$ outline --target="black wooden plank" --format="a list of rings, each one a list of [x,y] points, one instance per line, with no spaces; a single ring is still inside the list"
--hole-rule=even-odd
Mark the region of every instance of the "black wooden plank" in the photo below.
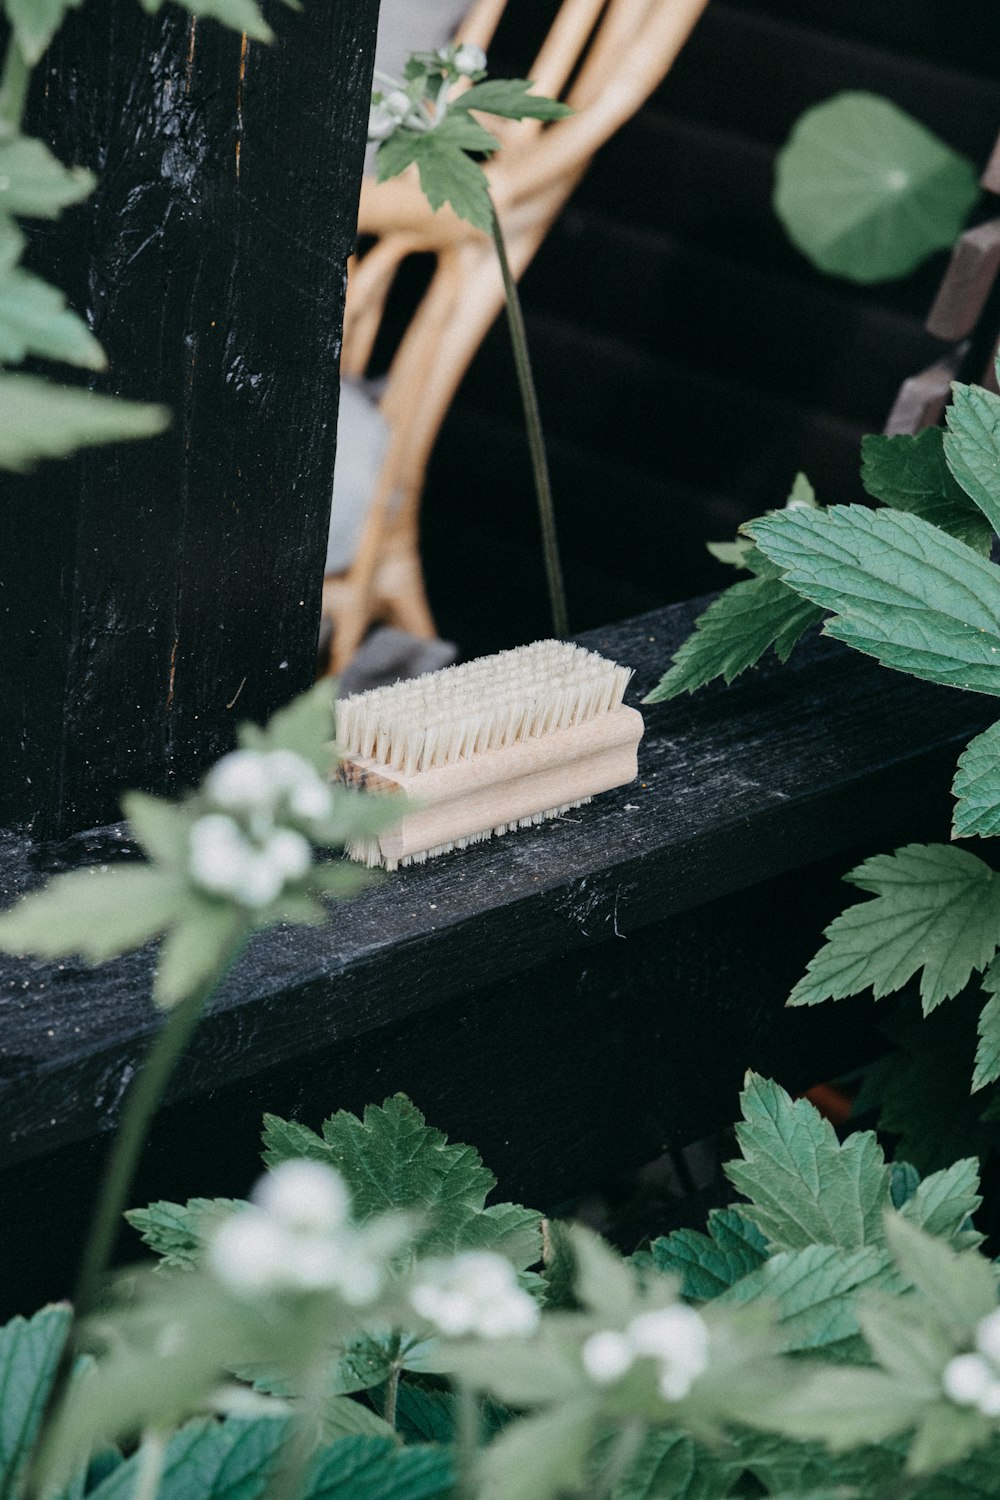
[[[106,0],[70,16],[37,80],[28,123],[67,160],[95,167],[100,183],[91,201],[35,235],[34,259],[88,316],[112,360],[106,389],[168,403],[176,414],[172,430],[160,440],[101,450],[5,486],[1,606],[7,692],[3,694],[0,818],[72,830],[113,816],[114,793],[124,781],[160,787],[183,783],[230,743],[235,710],[263,716],[308,682],[313,667],[334,451],[339,343],[346,257],[353,243],[377,0],[307,5],[300,15],[273,4],[276,45],[261,46],[170,6],[151,18],[130,0]]]
[[[391,1025],[419,1024],[420,1014],[481,985],[531,970],[555,957],[629,932],[862,843],[873,850],[927,834],[928,781],[943,793],[958,746],[991,718],[986,700],[921,686],[820,640],[807,645],[793,668],[762,671],[747,683],[648,711],[639,783],[607,795],[571,817],[402,872],[337,911],[324,929],[280,929],[258,939],[214,1006],[174,1084],[174,1097],[199,1095]],[[147,998],[153,956],[143,951],[94,970],[5,959],[0,970],[3,1075],[0,1097],[9,1162],[46,1152],[112,1126],[122,1093],[157,1022]],[[587,636],[588,643],[636,667],[635,695],[646,692],[691,623],[694,605],[677,607]],[[44,867],[88,853],[86,835],[61,848],[36,848],[10,835],[4,846],[4,896],[12,897]],[[105,858],[114,834],[92,835],[93,853]]]

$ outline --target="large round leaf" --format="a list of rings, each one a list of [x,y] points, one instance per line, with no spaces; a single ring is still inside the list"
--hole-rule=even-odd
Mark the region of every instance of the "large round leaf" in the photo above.
[[[875,282],[907,273],[933,251],[953,243],[979,193],[973,164],[942,143],[918,122],[881,96],[860,92],[844,92],[803,114],[778,158],[774,206],[792,240],[820,269],[861,282]]]

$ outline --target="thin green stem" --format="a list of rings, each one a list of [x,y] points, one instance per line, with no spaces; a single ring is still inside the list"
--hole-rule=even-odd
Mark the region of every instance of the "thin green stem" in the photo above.
[[[608,1460],[597,1479],[591,1492],[591,1500],[609,1500],[618,1485],[628,1472],[639,1453],[644,1435],[644,1425],[638,1421],[630,1421],[623,1426],[612,1445]]]
[[[168,1442],[167,1434],[159,1431],[147,1431],[143,1435],[137,1457],[137,1471],[132,1500],[156,1500],[163,1474]]]
[[[502,230],[494,207],[491,202],[492,234],[502,276],[515,365],[527,430],[542,536],[543,550],[554,635],[563,640],[569,633],[565,593],[560,559],[549,470],[536,392],[528,350],[523,314],[516,282],[511,271]]]
[[[476,1490],[476,1470],[481,1437],[481,1417],[479,1404],[476,1394],[466,1383],[460,1382],[454,1388],[456,1403],[456,1443],[457,1465],[456,1500],[475,1500]]]
[[[394,1362],[391,1368],[387,1382],[383,1410],[383,1419],[389,1425],[395,1429],[397,1420],[397,1402],[402,1368],[400,1363]]]
[[[20,127],[26,102],[31,73],[31,69],[19,43],[15,32],[11,31],[8,42],[0,82],[0,121],[15,133]]]

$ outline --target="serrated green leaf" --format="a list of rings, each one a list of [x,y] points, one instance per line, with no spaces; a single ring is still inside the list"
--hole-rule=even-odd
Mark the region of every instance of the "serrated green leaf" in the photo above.
[[[434,131],[439,147],[443,142],[462,150],[488,155],[499,149],[500,142],[482,125],[461,110],[450,110],[439,123],[434,126]]]
[[[399,1386],[397,1396],[397,1430],[407,1443],[428,1443],[449,1444],[454,1440],[457,1426],[457,1399],[453,1392],[437,1389],[431,1389],[416,1384],[411,1380],[403,1380]],[[512,1414],[496,1403],[487,1399],[480,1402],[480,1424],[485,1435],[491,1436],[503,1429],[512,1419]]]
[[[153,859],[163,864],[186,869],[190,856],[190,838],[191,816],[181,805],[164,798],[155,797],[144,793],[132,791],[124,794],[121,800],[122,809],[143,849]]]
[[[889,1373],[920,1390],[931,1401],[938,1399],[942,1392],[941,1378],[943,1369],[954,1351],[954,1345],[943,1328],[925,1316],[926,1308],[914,1309],[912,1297],[901,1301],[899,1297],[867,1297],[858,1306],[858,1319],[865,1338],[876,1360]]]
[[[992,837],[1000,831],[1000,720],[972,740],[959,758],[952,788],[956,803],[953,816],[952,836],[956,838],[974,836]]]
[[[222,1219],[243,1205],[242,1200],[223,1198],[214,1199],[194,1198],[183,1204],[162,1200],[149,1204],[146,1208],[127,1211],[124,1217],[140,1235],[144,1243],[161,1256],[163,1267],[190,1269],[200,1260],[211,1229]]]
[[[926,1410],[910,1445],[906,1466],[909,1473],[915,1475],[930,1473],[963,1457],[972,1449],[986,1441],[991,1427],[977,1411],[963,1410],[948,1401],[938,1401]]]
[[[64,208],[82,200],[94,189],[95,177],[83,168],[67,168],[60,163],[42,141],[31,137],[15,136],[6,142],[0,142],[0,213],[31,217],[56,218]]]
[[[454,1461],[449,1450],[430,1447],[401,1448],[392,1440],[360,1436],[341,1439],[315,1460],[303,1491],[302,1500],[437,1500],[452,1495],[455,1481]]]
[[[786,1394],[781,1406],[775,1409],[771,1427],[785,1436],[823,1441],[836,1453],[867,1443],[875,1443],[913,1428],[922,1414],[926,1401],[921,1392],[878,1370],[838,1366],[826,1366],[798,1381]]]
[[[379,146],[376,158],[377,180],[383,181],[396,175],[412,164],[417,163],[422,189],[432,210],[437,211],[447,202],[457,215],[487,233],[492,231],[492,208],[487,182],[482,169],[459,148],[442,139],[436,139],[437,132],[432,130],[420,135],[401,129]]]
[[[855,994],[871,986],[876,999],[896,991],[921,969],[920,993],[925,1014],[966,986],[973,972],[986,967],[1000,946],[1000,878],[980,860],[966,851],[945,845],[908,845],[889,855],[872,857],[843,878],[877,895],[875,900],[849,907],[825,931],[826,943],[812,960],[789,998],[789,1005],[810,1005]]]
[[[823,630],[886,665],[938,684],[1000,694],[1000,571],[964,544],[915,515],[856,506],[836,506],[823,511],[792,510],[754,521],[746,528],[762,551],[782,568],[788,585],[834,614]]]
[[[568,106],[548,97],[531,94],[532,81],[519,79],[491,79],[476,84],[451,104],[450,111],[471,109],[515,120],[528,118],[549,121],[560,119],[572,114],[573,110]]]
[[[178,0],[179,4],[196,16],[213,19],[235,31],[243,33],[255,40],[266,43],[273,40],[273,33],[264,20],[255,0]],[[139,0],[145,10],[149,13],[157,13],[162,7],[166,0]]]
[[[862,481],[867,492],[882,503],[896,510],[913,513],[959,539],[988,559],[991,550],[992,527],[951,473],[945,459],[943,429],[931,426],[916,434],[868,435],[862,438]]]
[[[793,1441],[762,1432],[747,1432],[736,1435],[734,1441],[744,1465],[765,1487],[769,1495],[806,1495],[826,1484],[846,1488],[849,1493],[867,1498],[891,1493],[889,1486],[902,1470],[903,1454],[892,1447],[878,1446],[863,1447],[835,1456],[817,1442]]]
[[[969,1220],[983,1203],[979,1190],[979,1163],[975,1156],[954,1162],[949,1168],[932,1173],[920,1182],[900,1210],[903,1217],[933,1235],[965,1248],[971,1243],[976,1243],[982,1238],[970,1227]]]
[[[83,321],[68,308],[64,295],[37,277],[19,268],[7,268],[0,277],[0,362],[16,365],[31,355],[67,362],[90,370],[103,370],[107,363],[103,350]]]
[[[936,249],[952,246],[979,194],[974,164],[951,149],[887,99],[871,93],[848,90],[801,114],[777,162],[774,207],[793,243],[822,270],[866,284],[906,274]]]
[[[575,1265],[573,1283],[575,1294],[581,1306],[594,1313],[608,1326],[622,1325],[636,1309],[637,1289],[634,1272],[615,1250],[599,1236],[580,1225],[570,1225],[566,1227]]]
[[[323,679],[272,714],[263,728],[249,723],[241,724],[236,732],[240,746],[267,753],[279,750],[289,750],[305,759],[324,775],[329,772],[335,758],[334,733],[334,686],[329,679]]]
[[[658,703],[697,689],[720,675],[726,683],[757,663],[771,645],[781,661],[785,661],[806,629],[822,618],[822,610],[802,599],[779,578],[757,577],[733,585],[720,595],[696,621],[694,631],[673,657],[673,665],[643,702]],[[749,566],[745,558],[739,566]]]
[[[68,9],[79,8],[84,0],[4,0],[4,9],[26,60],[32,66],[37,64],[61,24]]]
[[[995,1500],[997,1472],[1000,1467],[1000,1438],[994,1437],[988,1444],[964,1457],[960,1463],[948,1466],[920,1484],[915,1493],[915,1500]]]
[[[29,1321],[17,1316],[0,1329],[0,1495],[14,1495],[34,1441],[71,1323],[71,1310],[66,1304],[43,1308]]]
[[[169,426],[170,414],[164,407],[129,402],[73,388],[54,385],[37,377],[20,374],[0,375],[0,469],[28,471],[44,458],[61,458],[85,446],[157,436]]]
[[[612,1492],[611,1500],[718,1500],[728,1493],[740,1467],[722,1450],[697,1445],[688,1434],[668,1429],[656,1429],[647,1434],[637,1457]]]
[[[958,1340],[969,1340],[978,1322],[997,1306],[997,1285],[990,1262],[976,1250],[955,1251],[943,1241],[925,1232],[898,1214],[886,1217],[885,1234],[896,1265],[909,1282],[929,1300],[935,1317],[953,1332]]]
[[[253,1421],[231,1420],[221,1423],[199,1421],[188,1424],[172,1437],[167,1450],[163,1475],[157,1494],[159,1500],[257,1500],[266,1490],[269,1472],[289,1429],[286,1421],[259,1419]],[[136,1487],[138,1455],[115,1468],[90,1494],[89,1500],[130,1500]]]
[[[764,1299],[777,1303],[779,1310],[777,1328],[781,1350],[787,1353],[822,1349],[854,1338],[858,1331],[858,1317],[853,1300],[859,1292],[899,1283],[884,1247],[872,1245],[848,1252],[835,1246],[816,1244],[797,1251],[780,1252],[718,1296],[716,1305],[733,1305]]]
[[[265,1115],[264,1159],[269,1167],[297,1155],[307,1155],[335,1167],[342,1174],[352,1194],[355,1216],[360,1222],[392,1209],[412,1212],[423,1227],[414,1244],[421,1255],[449,1254],[467,1248],[491,1248],[506,1256],[522,1271],[541,1258],[540,1215],[508,1203],[485,1208],[485,1200],[496,1181],[472,1147],[450,1144],[441,1132],[427,1126],[420,1111],[404,1095],[396,1095],[380,1106],[367,1106],[363,1120],[343,1110],[324,1122],[322,1140],[310,1131]]]
[[[984,980],[984,987],[993,991],[980,1013],[978,1025],[978,1040],[972,1084],[974,1093],[1000,1077],[1000,991],[1000,975],[991,980],[992,968],[987,974],[988,985]]]
[[[773,1081],[750,1072],[741,1099],[744,1120],[736,1126],[736,1135],[744,1160],[727,1163],[724,1171],[737,1189],[752,1200],[739,1211],[755,1223],[776,1249],[801,1249],[818,1244],[853,1249],[884,1242],[883,1212],[889,1203],[889,1174],[881,1148],[872,1132],[856,1132],[841,1145],[832,1127],[805,1098],[794,1101]]]
[[[139,946],[165,930],[176,917],[185,889],[172,873],[137,863],[89,868],[56,876],[41,890],[27,896],[0,917],[0,948],[14,953],[53,957],[79,953],[94,964]]]
[[[1000,528],[1000,398],[982,387],[953,382],[953,402],[945,412],[948,430],[943,441],[946,460],[954,478],[980,509],[994,531]]]
[[[763,1235],[737,1208],[713,1209],[708,1216],[707,1235],[691,1229],[682,1229],[654,1241],[650,1248],[651,1259],[657,1270],[680,1277],[682,1295],[693,1300],[706,1301],[711,1300],[756,1269],[767,1259],[767,1246]]]
[[[245,913],[222,901],[193,898],[188,903],[179,919],[160,944],[153,990],[154,1001],[168,1010],[200,989],[218,980],[232,961],[249,932],[249,919]]]

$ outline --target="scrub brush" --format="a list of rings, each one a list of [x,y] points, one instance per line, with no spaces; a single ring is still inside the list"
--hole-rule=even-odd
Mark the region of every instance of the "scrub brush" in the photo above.
[[[414,804],[392,829],[348,847],[349,856],[370,866],[384,865],[389,870],[551,818],[589,801],[597,793],[630,782],[637,774],[636,748],[643,732],[642,715],[621,702],[632,671],[572,643],[547,640],[341,699],[336,704],[337,739],[343,758],[339,774],[347,783],[374,792],[403,792]]]

